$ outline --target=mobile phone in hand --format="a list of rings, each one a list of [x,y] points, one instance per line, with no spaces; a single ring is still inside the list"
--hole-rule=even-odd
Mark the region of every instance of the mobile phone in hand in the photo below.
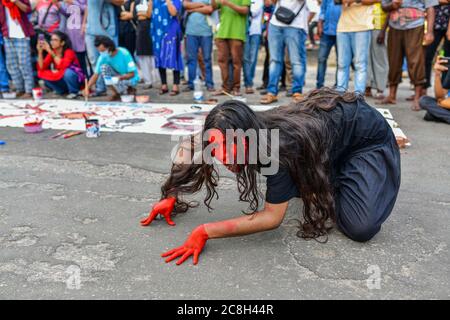
[[[38,37],[39,42],[41,42],[45,41],[45,38],[44,34],[39,34]]]

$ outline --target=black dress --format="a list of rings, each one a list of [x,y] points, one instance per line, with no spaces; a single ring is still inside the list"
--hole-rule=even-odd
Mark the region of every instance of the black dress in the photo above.
[[[327,112],[327,117],[334,137],[332,150],[330,152],[331,166],[331,182],[334,187],[335,208],[338,228],[350,238],[356,241],[366,241],[372,238],[380,229],[382,224],[389,216],[394,206],[400,186],[400,154],[396,139],[390,126],[381,114],[362,100],[351,103],[340,103],[332,110]],[[267,186],[266,201],[274,204],[288,201],[292,198],[301,196],[288,170],[281,168],[278,173],[267,177]]]
[[[134,20],[129,21],[125,21],[119,20],[119,46],[124,47],[130,52],[133,57],[136,50],[136,25]],[[120,12],[124,11],[124,10],[129,12],[132,4],[136,0],[129,0],[120,8]]]
[[[137,32],[136,41],[136,56],[153,56],[153,48],[152,41],[150,33],[150,22],[151,24],[150,19],[145,20],[138,20]],[[135,0],[136,6],[140,4],[143,0]],[[135,6],[135,17],[137,13]]]

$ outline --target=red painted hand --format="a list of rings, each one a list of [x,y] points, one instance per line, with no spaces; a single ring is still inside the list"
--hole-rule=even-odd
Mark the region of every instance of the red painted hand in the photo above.
[[[161,255],[163,257],[169,257],[164,261],[167,263],[175,259],[180,256],[183,256],[176,262],[177,266],[181,264],[193,254],[193,262],[195,266],[198,262],[198,258],[204,247],[209,237],[204,227],[204,225],[200,225],[194,230],[183,245],[177,248],[171,250]]]
[[[146,226],[150,225],[157,215],[159,214],[163,215],[168,224],[175,227],[175,223],[171,220],[171,214],[174,208],[175,203],[177,198],[173,197],[169,197],[169,198],[164,199],[154,205],[148,217],[140,221],[140,222],[142,226]]]

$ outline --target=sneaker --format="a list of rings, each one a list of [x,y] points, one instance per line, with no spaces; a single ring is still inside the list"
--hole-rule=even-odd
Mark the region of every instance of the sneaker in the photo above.
[[[66,99],[74,99],[78,98],[79,94],[77,93],[69,93],[66,97]]]

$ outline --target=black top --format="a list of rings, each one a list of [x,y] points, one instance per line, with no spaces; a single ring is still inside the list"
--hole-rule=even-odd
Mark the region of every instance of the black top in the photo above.
[[[334,184],[336,174],[339,172],[341,165],[347,158],[359,153],[366,151],[385,143],[386,139],[393,134],[391,128],[380,112],[373,108],[363,101],[357,101],[353,103],[339,103],[332,111],[319,111],[326,113],[329,120],[328,125],[333,137],[332,147],[330,151],[331,167],[331,175],[330,180]],[[288,201],[294,197],[300,197],[299,191],[287,168],[280,167],[278,173],[274,175],[266,176],[267,182],[266,201],[270,203],[277,204]]]

